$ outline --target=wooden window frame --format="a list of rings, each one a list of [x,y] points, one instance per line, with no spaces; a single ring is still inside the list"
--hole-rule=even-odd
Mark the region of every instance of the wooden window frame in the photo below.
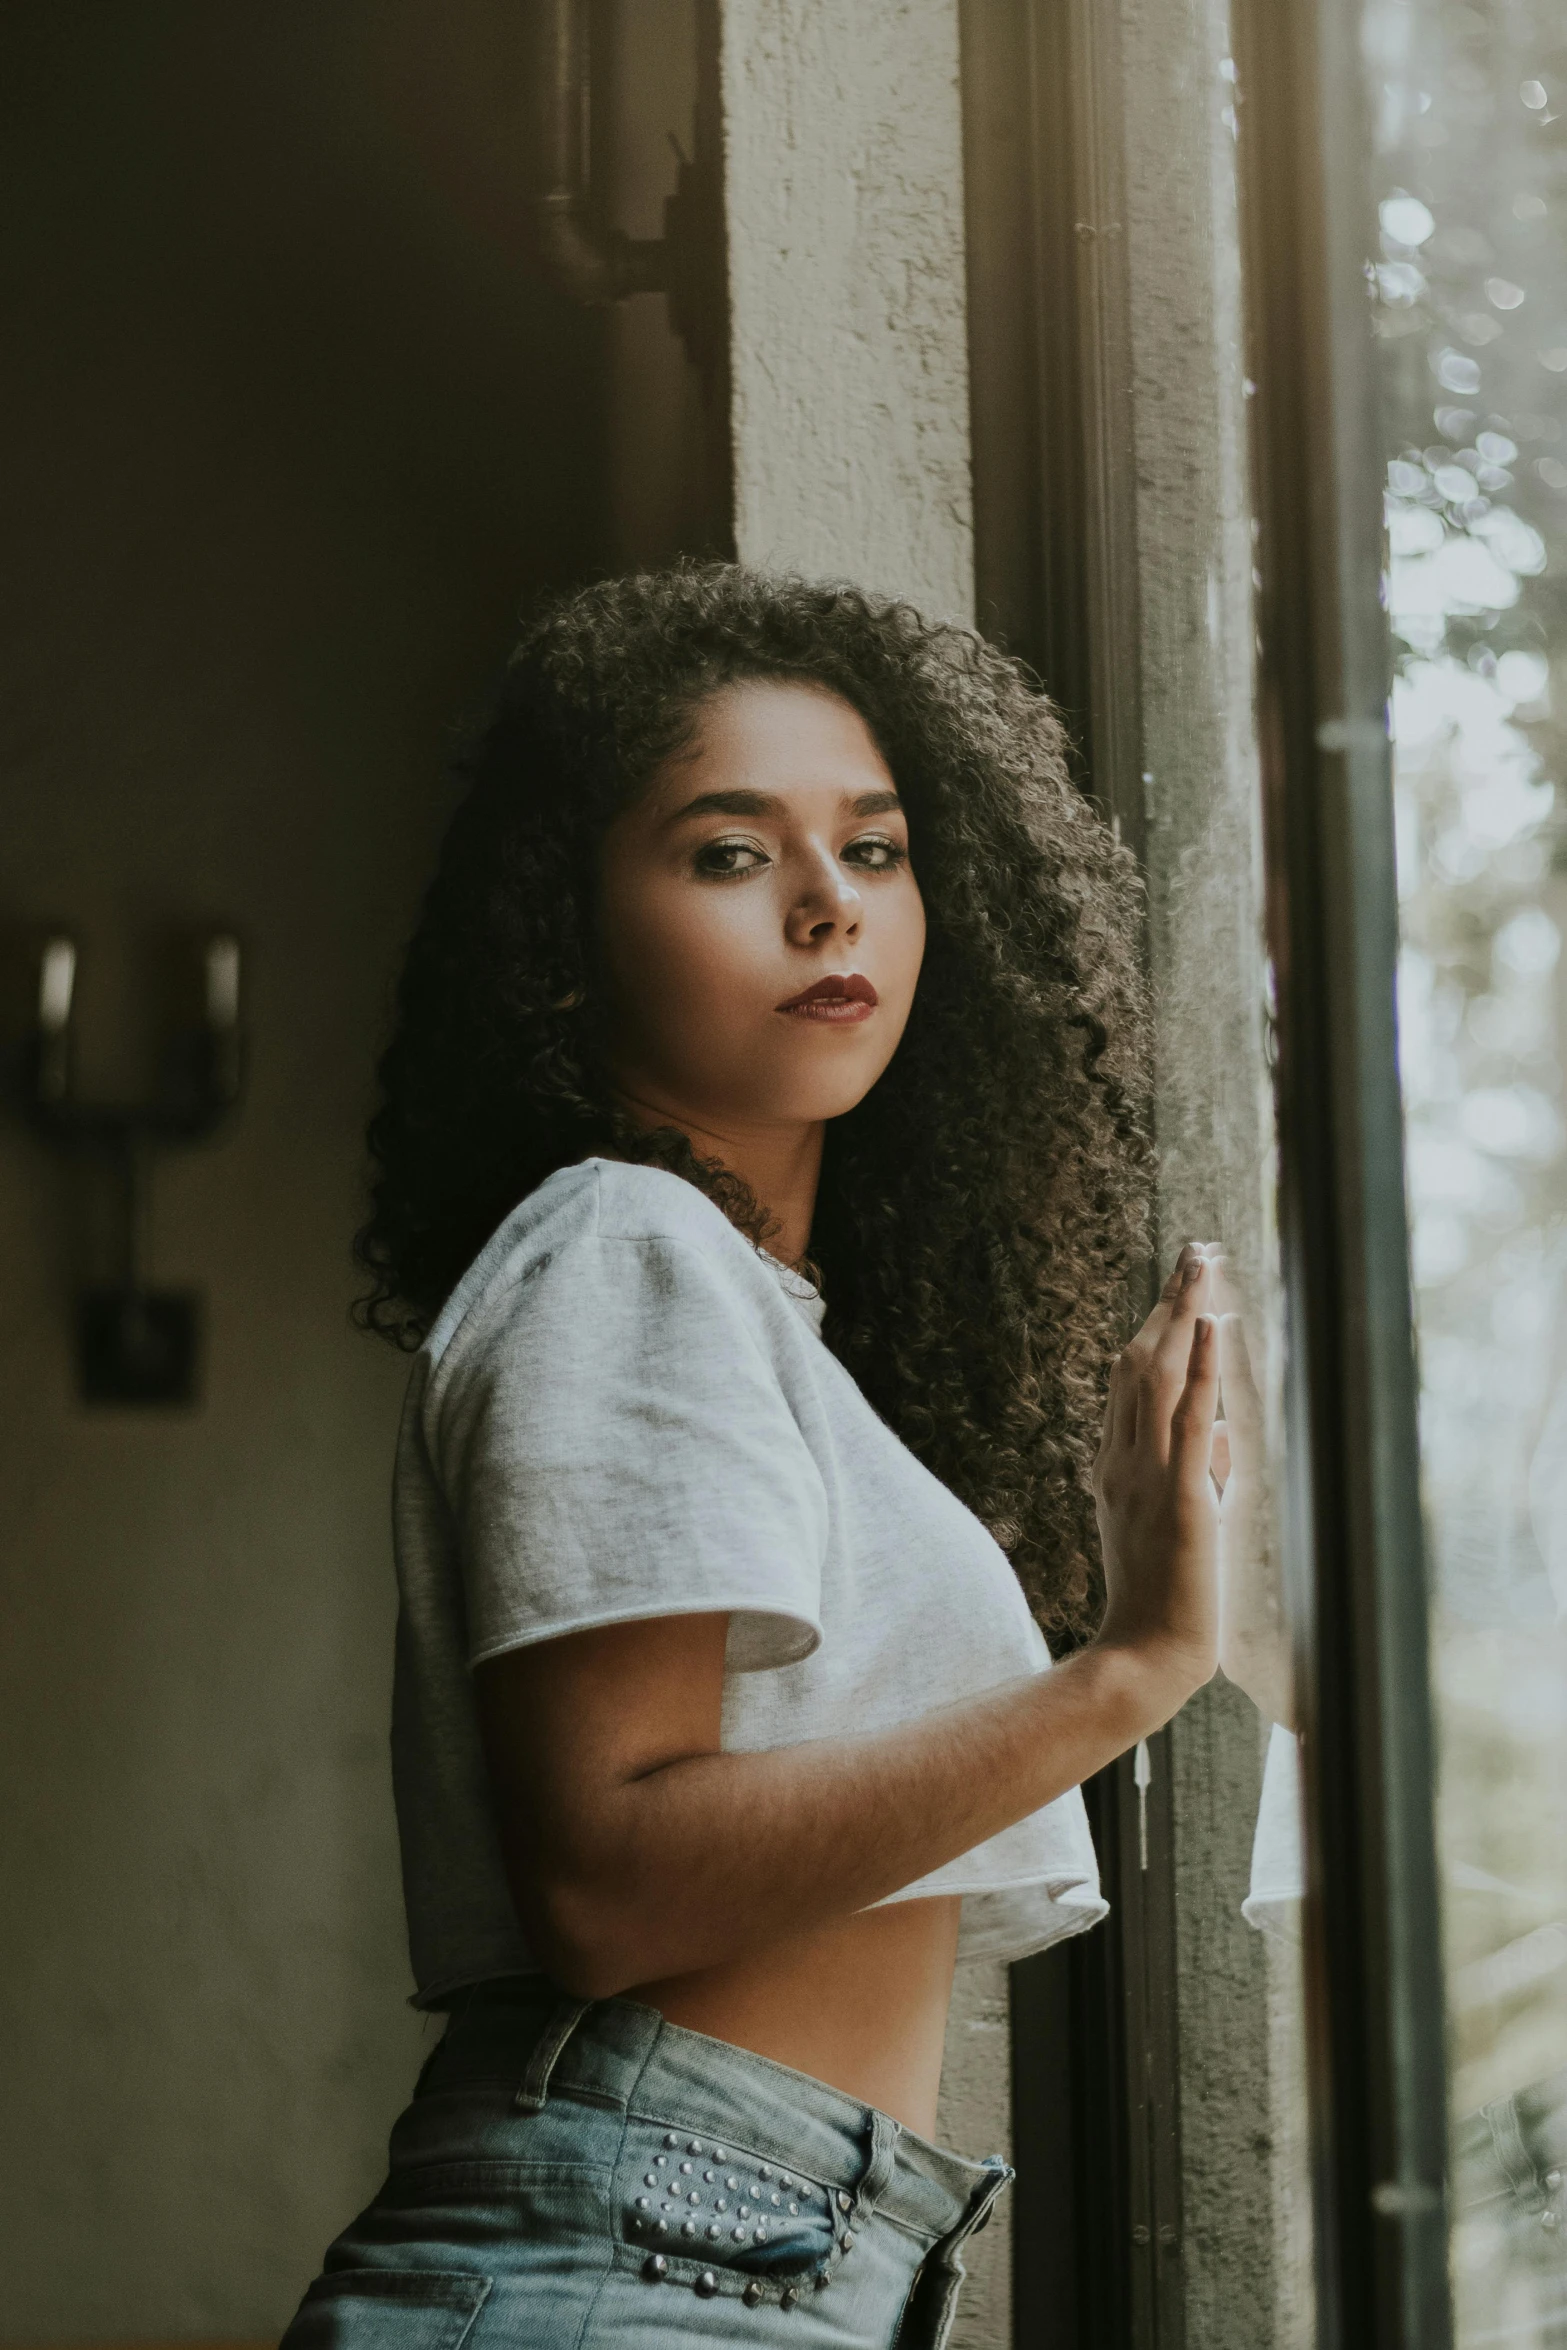
[[[1031,664],[1065,714],[1084,781],[1140,856],[1144,839],[1137,663],[1112,654],[1136,638],[1138,588],[1131,464],[1131,400],[1120,145],[1115,129],[1120,67],[1118,15],[1099,0],[963,0],[961,19],[969,253],[970,371],[978,625]],[[1014,2339],[1021,2349],[1184,2350],[1172,1774],[1167,1733],[1149,1742],[1147,1787],[1128,1754],[1083,1790],[1112,1912],[1104,1927],[1013,1968],[1011,1986],[1015,2163]]]
[[[1277,974],[1281,1248],[1288,1323],[1286,1496],[1307,1810],[1306,1993],[1318,2335],[1326,2350],[1441,2350],[1451,2339],[1446,2270],[1444,2021],[1438,1933],[1426,1607],[1393,998],[1397,943],[1386,710],[1391,668],[1381,596],[1381,467],[1362,267],[1371,209],[1356,0],[1233,0],[1257,571],[1258,689],[1269,951]],[[977,586],[979,625],[1031,663],[1067,716],[1088,787],[1139,852],[1144,844],[1136,642],[1137,596],[1120,103],[1120,0],[961,0]],[[1085,1789],[1113,1914],[1106,1928],[1012,1970],[1014,2138],[1018,2168],[1014,2310],[1018,2350],[1182,2350],[1181,2157],[1170,1771],[1154,1756],[1145,1868],[1129,1757]]]

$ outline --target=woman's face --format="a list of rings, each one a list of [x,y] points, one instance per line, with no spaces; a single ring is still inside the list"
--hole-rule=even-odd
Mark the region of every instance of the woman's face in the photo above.
[[[767,681],[724,688],[701,709],[693,746],[666,762],[606,833],[601,876],[599,961],[608,996],[611,1073],[621,1091],[647,1108],[720,1131],[726,1121],[814,1122],[840,1115],[860,1101],[886,1067],[905,1029],[926,941],[923,905],[909,859],[908,827],[892,777],[863,719],[827,689]]]

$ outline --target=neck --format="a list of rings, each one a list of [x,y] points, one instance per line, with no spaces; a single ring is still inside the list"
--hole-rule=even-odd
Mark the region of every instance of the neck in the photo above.
[[[819,1183],[825,1127],[821,1120],[807,1123],[730,1120],[714,1123],[619,1087],[617,1097],[620,1107],[641,1126],[672,1126],[685,1133],[699,1156],[718,1162],[745,1183],[769,1220],[768,1250],[786,1263],[796,1264],[806,1255]]]

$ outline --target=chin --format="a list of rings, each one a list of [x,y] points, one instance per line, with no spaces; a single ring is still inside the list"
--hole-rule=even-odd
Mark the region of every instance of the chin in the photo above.
[[[802,1080],[798,1073],[769,1090],[758,1106],[768,1114],[806,1123],[829,1121],[847,1114],[864,1100],[883,1072],[884,1064],[878,1063],[874,1068],[815,1074],[814,1080]]]
[[[672,1098],[704,1104],[703,1114],[720,1127],[726,1117],[811,1124],[839,1118],[859,1105],[883,1075],[891,1057],[880,1050],[869,1052],[842,1049],[850,1040],[842,1037],[830,1039],[836,1050],[821,1052],[822,1037],[801,1039],[808,1049],[781,1053],[756,1046],[735,1056],[726,1051],[717,1066],[711,1061],[699,1071],[682,1067],[670,1071]]]

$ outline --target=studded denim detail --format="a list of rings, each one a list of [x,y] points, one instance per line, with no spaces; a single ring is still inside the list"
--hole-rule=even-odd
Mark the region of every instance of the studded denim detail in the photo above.
[[[976,2166],[912,2139],[906,2161],[896,2125],[830,2090],[671,2026],[631,2002],[599,2002],[573,2036],[554,2034],[555,2064],[536,2111],[515,2098],[534,2045],[520,2031],[521,2011],[550,2021],[546,1993],[530,2006],[513,1994],[519,2020],[459,2009],[393,2139],[393,2183],[336,2247],[310,2302],[350,2316],[367,2275],[384,2267],[453,2270],[448,2222],[456,2177],[475,2226],[456,2284],[537,2297],[541,2310],[568,2328],[591,2310],[599,2330],[579,2334],[583,2350],[603,2341],[640,2338],[636,2308],[647,2307],[646,2332],[673,2341],[707,2332],[769,2350],[813,2334],[803,2315],[813,2295],[843,2279],[851,2295],[843,2319],[858,2336],[892,2340],[905,2308],[928,2312],[904,2329],[902,2350],[941,2350],[959,2272],[956,2250],[994,2191]],[[604,2210],[592,2173],[612,2178],[608,2273],[592,2213]],[[377,2336],[350,2325],[342,2350],[367,2350]],[[697,2321],[699,2303],[729,2301],[730,2314]],[[680,2297],[656,2316],[655,2286]],[[513,2183],[489,2189],[488,2170]],[[924,2288],[939,2277],[935,2303]]]

